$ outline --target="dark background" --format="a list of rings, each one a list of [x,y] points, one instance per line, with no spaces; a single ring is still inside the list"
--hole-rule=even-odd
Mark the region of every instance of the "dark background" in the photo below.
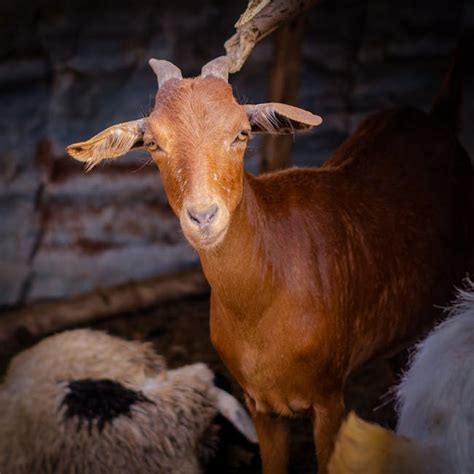
[[[246,0],[95,2],[37,0],[31,3],[18,1],[3,2],[0,11],[0,306],[64,297],[198,265],[197,256],[186,243],[167,204],[158,173],[143,154],[118,160],[84,175],[82,167],[64,154],[65,145],[82,140],[110,125],[139,117],[149,112],[156,89],[155,77],[146,62],[151,57],[171,60],[182,68],[184,75],[197,75],[204,63],[223,53],[223,42],[234,33],[233,25],[245,8]],[[434,0],[403,1],[377,0],[327,0],[306,14],[307,18],[298,104],[324,117],[324,123],[313,134],[295,137],[294,164],[317,166],[341,143],[368,112],[392,105],[408,104],[427,109],[449,65],[458,34],[474,32],[474,5],[472,1]],[[238,99],[255,102],[265,101],[274,40],[271,36],[257,46],[241,72],[230,78]],[[471,132],[474,121],[474,85],[472,68],[466,79],[462,141],[474,156],[474,139]],[[258,169],[259,142],[252,142],[247,165],[254,170]]]

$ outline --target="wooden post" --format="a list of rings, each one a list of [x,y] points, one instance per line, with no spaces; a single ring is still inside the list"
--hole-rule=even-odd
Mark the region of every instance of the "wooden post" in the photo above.
[[[225,42],[224,46],[226,50],[226,54],[230,61],[229,73],[237,73],[241,68],[257,43],[282,25],[298,16],[320,2],[320,0],[249,0],[247,8],[235,25],[236,33]]]
[[[298,92],[299,78],[304,32],[304,18],[300,16],[280,28],[276,33],[274,41],[274,54],[269,86],[269,102],[281,102],[296,106]],[[290,166],[293,135],[285,135],[277,136],[265,135],[262,153],[261,172],[273,171]]]
[[[66,299],[49,302],[37,303],[3,312],[0,316],[0,344],[12,340],[19,331],[26,331],[31,335],[37,337],[56,331],[92,323],[115,315],[150,307],[160,302],[207,294],[210,290],[201,270],[189,270],[189,271],[153,278],[137,282],[132,282],[111,288],[98,289],[88,293]]]

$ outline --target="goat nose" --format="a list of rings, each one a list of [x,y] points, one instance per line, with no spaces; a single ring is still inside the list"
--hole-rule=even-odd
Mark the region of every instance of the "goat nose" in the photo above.
[[[188,216],[193,223],[201,227],[212,222],[217,214],[218,210],[218,206],[214,204],[204,211],[197,211],[191,208],[187,208],[187,212]]]

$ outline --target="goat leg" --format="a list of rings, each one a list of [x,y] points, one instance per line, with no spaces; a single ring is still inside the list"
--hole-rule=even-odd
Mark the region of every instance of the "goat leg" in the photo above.
[[[325,397],[313,406],[313,432],[318,464],[318,474],[327,474],[327,466],[334,447],[335,439],[344,417],[345,410],[342,387],[340,392],[337,392]]]
[[[288,421],[284,418],[273,415],[257,412],[253,401],[247,399],[247,405],[251,414],[257,433],[259,443],[263,474],[287,474],[288,470],[289,452],[289,428]]]

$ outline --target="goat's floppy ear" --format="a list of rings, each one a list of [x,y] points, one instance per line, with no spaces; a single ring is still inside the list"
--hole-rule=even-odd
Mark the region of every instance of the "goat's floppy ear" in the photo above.
[[[132,149],[143,146],[143,137],[145,118],[133,121],[127,122],[115,125],[108,128],[86,141],[69,145],[66,149],[67,153],[75,159],[87,163],[87,170],[91,169],[102,160],[107,159],[114,158],[125,154]]]
[[[263,133],[278,134],[293,133],[299,131],[308,130],[322,123],[322,118],[307,111],[290,105],[279,103],[265,103],[253,105],[243,105],[254,133]]]

